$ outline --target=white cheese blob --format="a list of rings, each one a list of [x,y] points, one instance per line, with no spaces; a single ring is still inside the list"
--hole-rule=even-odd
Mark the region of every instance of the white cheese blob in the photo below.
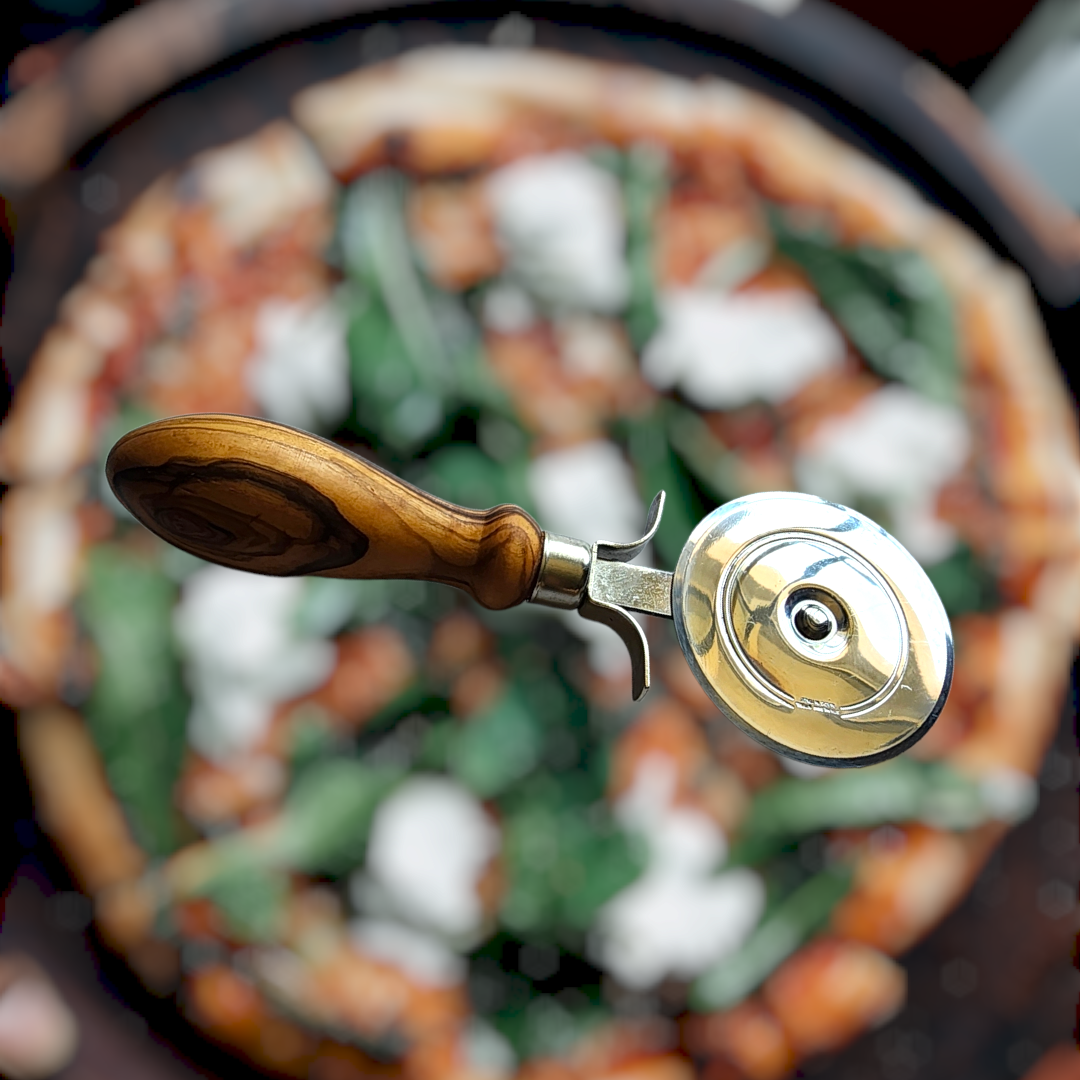
[[[637,490],[632,469],[617,446],[608,440],[594,440],[542,454],[530,464],[528,485],[539,519],[547,530],[578,539],[588,544],[601,540],[628,542],[640,536],[644,526],[645,509]],[[610,628],[581,618],[577,612],[564,612],[564,623],[570,631],[588,643],[590,664],[598,673],[615,676],[629,670],[629,658],[624,644]]]
[[[500,848],[500,832],[473,795],[448,778],[419,775],[406,781],[379,806],[372,825],[365,872],[402,917],[453,937],[470,935],[480,927],[483,913],[476,886],[485,867]]]
[[[709,873],[727,857],[727,839],[716,823],[700,811],[674,805],[677,778],[674,763],[664,754],[650,754],[638,765],[631,788],[619,800],[615,808],[616,819],[625,830],[637,833],[645,839],[650,852],[650,868],[665,867],[679,873]]]
[[[250,362],[247,375],[249,388],[266,416],[275,421],[308,430],[329,430],[348,414],[351,402],[345,316],[336,303],[329,299],[314,302],[273,299],[263,303],[256,315],[256,351]]]
[[[6,496],[4,503],[4,592],[6,602],[14,607],[23,607],[36,614],[58,611],[71,601],[78,587],[83,540],[76,510],[83,495],[82,485],[76,480],[55,483],[17,486]]]
[[[749,869],[737,868],[712,876],[681,876],[651,869],[608,903],[601,913],[599,927],[601,938],[596,957],[603,967],[629,988],[642,990],[652,988],[668,977],[687,979],[696,977],[737,950],[757,924],[764,906],[764,886],[759,876]]]
[[[93,459],[94,429],[91,386],[104,367],[106,352],[90,340],[65,329],[53,329],[46,337],[37,351],[0,438],[0,465],[7,480],[32,481],[59,479],[74,472]]]
[[[200,752],[220,762],[251,749],[265,733],[277,704],[316,688],[328,678],[337,660],[334,644],[320,638],[300,638],[294,626],[296,612],[305,592],[303,579],[266,577],[213,566],[195,572],[186,579],[174,616],[175,631],[186,662],[186,679],[194,701],[188,723],[189,740]]]
[[[509,1041],[489,1023],[479,1018],[473,1018],[462,1035],[462,1047],[467,1065],[467,1074],[476,1080],[504,1080],[515,1074],[518,1064],[517,1057]]]
[[[403,971],[416,982],[433,987],[449,987],[461,984],[466,976],[466,964],[462,957],[452,951],[440,940],[417,929],[387,920],[355,919],[349,925],[350,940],[357,950],[370,958],[392,964]]]
[[[57,381],[44,392],[29,395],[20,415],[18,443],[11,455],[23,477],[35,480],[60,478],[84,464],[91,446],[92,397],[88,387],[73,380]],[[39,381],[36,390],[46,389]]]
[[[1015,825],[1028,818],[1034,811],[1038,803],[1038,783],[1034,778],[1016,769],[1001,767],[989,771],[979,779],[980,794],[985,808],[992,817],[1011,825]]]
[[[812,296],[800,290],[730,293],[697,289],[671,290],[661,298],[661,327],[642,353],[643,376],[658,390],[679,389],[693,403],[705,409],[735,408],[756,400],[778,403],[792,396],[811,379],[842,363],[846,350],[842,336]]]
[[[645,509],[637,489],[631,466],[617,446],[608,440],[593,440],[539,455],[530,465],[528,484],[540,520],[546,529],[579,539],[588,544],[601,540],[628,542],[640,536],[644,525]]]
[[[623,826],[641,833],[649,844],[650,858],[645,873],[605,905],[599,914],[592,950],[597,961],[627,987],[646,991],[669,977],[694,978],[738,949],[756,926],[764,909],[765,891],[761,878],[751,870],[740,868],[716,874],[715,869],[726,856],[727,842],[714,822],[699,811],[674,806],[675,770],[670,760],[658,754],[641,763],[630,792],[620,800],[615,812]]]
[[[610,174],[578,153],[563,152],[521,159],[490,174],[486,188],[499,242],[504,250],[512,274],[542,301],[553,305],[613,312],[622,308],[628,296],[628,275],[624,256],[625,238],[621,198],[617,183]]]
[[[802,490],[842,503],[851,503],[866,495],[882,502],[888,510],[893,533],[918,560],[931,564],[948,556],[957,545],[954,528],[936,518],[934,506],[940,488],[964,466],[971,452],[971,432],[962,411],[930,400],[901,384],[888,384],[866,398],[853,411],[824,423],[796,461],[796,476]]]

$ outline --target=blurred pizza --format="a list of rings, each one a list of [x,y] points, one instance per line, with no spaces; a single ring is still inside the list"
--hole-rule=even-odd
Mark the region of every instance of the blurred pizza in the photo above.
[[[1024,279],[897,178],[791,111],[720,80],[691,81],[549,53],[447,48],[419,51],[302,93],[285,120],[159,180],[109,232],[39,348],[0,438],[4,476],[0,690],[19,710],[20,741],[41,819],[94,903],[99,935],[209,1033],[263,1067],[291,1075],[547,1080],[681,1080],[701,1073],[769,1080],[889,1019],[905,1000],[901,955],[961,898],[1004,829],[1030,812],[1070,668],[1080,608],[1080,472],[1074,419]],[[806,490],[856,507],[887,526],[925,566],[952,616],[957,648],[953,694],[932,732],[902,760],[838,774],[781,761],[720,719],[686,667],[669,625],[649,626],[659,679],[641,705],[631,705],[625,649],[608,629],[546,610],[482,611],[452,590],[424,583],[261,578],[207,565],[161,544],[128,517],[103,484],[103,456],[122,432],[155,417],[195,411],[254,413],[330,436],[431,492],[471,507],[517,502],[549,530],[590,539],[632,540],[655,490],[669,495],[653,558],[670,569],[693,525],[716,504],[758,490]]]

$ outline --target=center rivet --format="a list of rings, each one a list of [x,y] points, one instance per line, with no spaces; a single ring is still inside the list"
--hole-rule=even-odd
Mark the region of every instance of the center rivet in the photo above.
[[[819,643],[830,637],[837,630],[837,623],[834,614],[822,604],[813,600],[806,600],[796,606],[792,614],[793,626],[800,637],[810,643]]]

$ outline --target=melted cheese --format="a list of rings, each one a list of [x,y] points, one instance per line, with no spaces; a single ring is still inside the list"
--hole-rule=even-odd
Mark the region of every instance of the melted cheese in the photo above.
[[[739,868],[710,877],[688,877],[651,869],[602,909],[599,927],[603,938],[598,957],[603,966],[624,984],[635,989],[649,989],[669,977],[685,979],[694,978],[738,949],[756,925],[764,905],[764,886],[755,872]]]
[[[824,423],[796,461],[796,476],[803,490],[847,505],[868,496],[886,504],[893,533],[919,560],[932,564],[947,556],[957,544],[955,530],[935,517],[935,502],[941,487],[965,465],[971,452],[971,433],[966,419],[960,410],[931,401],[903,385],[889,384],[869,396],[851,412]]]
[[[756,926],[764,908],[765,892],[761,878],[751,870],[739,868],[716,874],[727,852],[726,838],[712,820],[699,811],[674,805],[675,775],[673,763],[660,754],[646,759],[638,769],[633,787],[616,808],[623,826],[644,836],[651,854],[645,873],[601,908],[593,948],[596,959],[623,984],[634,989],[649,989],[669,977],[688,979],[700,974],[738,949]]]
[[[76,509],[84,492],[79,481],[68,480],[56,483],[17,487],[5,498],[4,509],[5,534],[3,547],[4,597],[6,603],[25,607],[33,612],[42,614],[61,610],[72,598],[78,586],[82,540]]]
[[[546,528],[590,544],[599,540],[632,541],[641,534],[646,510],[638,493],[632,469],[617,446],[608,440],[594,440],[540,455],[531,463],[528,484],[540,519]]]
[[[1038,785],[1035,779],[1019,770],[1007,767],[999,767],[984,774],[979,780],[980,796],[989,815],[1010,825],[1015,825],[1029,817],[1034,811],[1038,803]]]
[[[684,289],[670,291],[661,300],[662,322],[659,331],[643,350],[642,369],[646,378],[657,390],[679,389],[690,401],[705,409],[735,408],[758,399],[774,403],[788,399],[811,379],[842,363],[846,349],[841,335],[811,295],[799,290],[731,294],[701,289]]]
[[[214,566],[194,572],[186,580],[174,616],[176,633],[186,661],[186,677],[194,702],[187,729],[191,743],[201,752],[218,761],[250,750],[265,732],[277,704],[318,687],[328,677],[336,661],[335,645],[320,638],[301,638],[294,629],[295,614],[304,594],[303,579],[265,577]]]
[[[641,535],[645,517],[645,508],[638,494],[632,469],[618,448],[608,440],[596,440],[542,454],[531,463],[528,480],[529,488],[539,519],[547,529],[591,544],[599,540],[632,541]],[[564,623],[571,632],[588,643],[590,664],[598,673],[615,676],[629,671],[629,660],[625,645],[610,628],[581,618],[577,612],[561,612]]]
[[[563,152],[519,160],[494,172],[487,181],[486,190],[499,240],[512,272],[537,297],[550,305],[615,312],[624,305],[628,292],[628,278],[624,252],[625,236],[620,193],[614,177],[579,154]]]
[[[256,316],[256,350],[248,369],[248,385],[265,415],[275,421],[308,430],[328,430],[347,415],[351,405],[351,395],[345,318],[337,305],[330,300],[318,302],[275,299],[263,303]]]
[[[476,798],[452,780],[431,776],[415,776],[404,783],[380,805],[373,822],[365,871],[403,917],[451,936],[469,936],[479,928],[483,913],[476,887],[481,873],[500,847],[501,835]]]
[[[676,783],[675,766],[666,755],[654,754],[646,757],[637,768],[631,788],[619,801],[615,810],[617,820],[625,830],[638,833],[645,839],[649,847],[651,867],[665,867],[679,874],[709,873],[727,857],[727,844],[725,835],[712,820],[699,811],[674,805]]]

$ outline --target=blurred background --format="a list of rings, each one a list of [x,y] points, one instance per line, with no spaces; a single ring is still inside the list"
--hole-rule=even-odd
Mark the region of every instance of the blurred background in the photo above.
[[[976,13],[966,4],[861,2],[837,5],[856,19],[841,18],[829,4],[657,3],[641,15],[618,10],[584,16],[567,6],[528,9],[537,43],[698,73],[719,73],[795,106],[905,177],[1032,279],[1037,307],[1070,387],[1076,378],[1070,361],[1080,328],[1080,112],[1074,106],[1080,86],[1080,4],[1063,2],[999,3]],[[4,317],[0,340],[9,380],[17,384],[66,293],[81,277],[103,233],[153,180],[208,148],[247,136],[286,112],[292,96],[309,84],[428,40],[488,41],[502,11],[482,18],[469,9],[401,13],[413,29],[372,36],[373,19],[331,3],[302,16],[296,3],[217,5],[170,5],[171,16],[192,28],[185,40],[118,39],[109,94],[72,96],[62,136],[30,145],[27,125],[3,130],[3,109],[59,78],[92,35],[138,6],[85,0],[8,0],[3,13],[4,106],[0,107],[0,185],[7,226]],[[797,1074],[831,1078],[1026,1077],[1049,1080],[1080,1075],[1074,1032],[1080,979],[1073,965],[1078,865],[1075,704],[1070,691],[1039,777],[1038,810],[1009,833],[957,909],[899,960],[908,980],[906,1003],[884,1026],[799,1064]],[[103,942],[68,866],[40,827],[7,712],[0,787],[5,793],[0,878],[5,887],[0,942],[0,1063],[5,1033],[41,1026],[44,1065],[9,1065],[9,1074],[97,1078],[241,1075],[230,1051],[199,1034],[168,994],[156,994]],[[948,123],[913,108],[903,91],[912,53],[965,89],[996,139],[991,149],[965,99]],[[338,1065],[321,1058],[314,1080],[378,1074],[389,1065],[343,1058]],[[714,1062],[707,1080],[737,1075]]]

